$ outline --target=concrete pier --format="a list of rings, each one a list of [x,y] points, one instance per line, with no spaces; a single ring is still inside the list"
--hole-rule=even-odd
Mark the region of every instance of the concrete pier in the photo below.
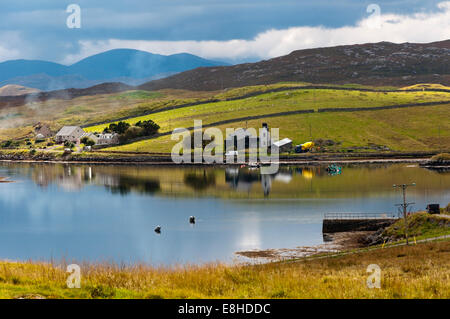
[[[390,226],[393,223],[398,220],[398,217],[393,216],[389,216],[386,214],[326,214],[323,221],[322,233],[348,232],[346,231],[373,231]]]

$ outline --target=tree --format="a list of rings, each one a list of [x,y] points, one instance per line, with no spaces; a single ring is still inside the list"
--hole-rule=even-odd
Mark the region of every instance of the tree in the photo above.
[[[113,132],[115,133],[122,134],[126,132],[126,131],[130,126],[130,124],[126,122],[121,121],[116,124],[117,123],[112,123],[108,126],[110,127],[105,128],[103,132],[105,133],[109,133]]]
[[[151,120],[148,120],[144,121],[140,121],[135,124],[135,126],[143,128],[144,132],[144,135],[148,136],[153,135],[157,133],[160,127],[160,126],[153,121]]]

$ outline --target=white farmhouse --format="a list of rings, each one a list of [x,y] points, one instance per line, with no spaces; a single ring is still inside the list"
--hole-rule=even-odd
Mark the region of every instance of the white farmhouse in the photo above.
[[[98,134],[96,143],[97,145],[101,145],[118,144],[119,142],[119,135],[116,133],[104,133],[102,134]]]
[[[74,142],[78,142],[78,141],[83,135],[85,133],[83,129],[78,126],[65,126],[59,130],[55,137],[56,142],[58,143],[67,142],[65,141]]]

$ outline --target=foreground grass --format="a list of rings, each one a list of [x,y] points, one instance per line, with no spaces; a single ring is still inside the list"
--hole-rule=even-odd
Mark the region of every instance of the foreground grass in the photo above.
[[[183,266],[168,268],[161,267],[157,268],[143,265],[123,266],[109,264],[81,265],[82,273],[82,287],[78,289],[66,289],[66,279],[65,266],[58,266],[42,263],[22,263],[4,262],[0,263],[0,298],[34,297],[39,296],[54,298],[450,298],[450,241],[419,244],[414,246],[388,248],[338,257],[299,261],[294,263],[274,263],[270,264],[229,266],[221,264],[210,264],[198,266]],[[381,289],[369,289],[366,285],[368,274],[366,270],[369,264],[378,264],[381,269]]]

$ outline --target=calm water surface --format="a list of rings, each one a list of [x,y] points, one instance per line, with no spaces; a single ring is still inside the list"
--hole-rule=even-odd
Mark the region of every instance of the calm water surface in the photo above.
[[[353,212],[396,213],[395,205],[400,199],[400,195],[391,184],[416,182],[417,186],[409,191],[408,200],[416,203],[414,209],[424,209],[427,203],[439,203],[445,206],[450,200],[450,174],[434,172],[411,165],[396,165],[344,166],[342,175],[329,176],[323,167],[283,167],[277,175],[260,175],[258,170],[230,168],[199,168],[42,164],[23,164],[1,163],[0,176],[15,182],[0,184],[0,259],[27,260],[67,259],[81,261],[145,262],[154,264],[197,263],[212,261],[232,261],[236,251],[272,248],[290,248],[324,243],[321,231],[323,214],[331,212]],[[153,231],[156,225],[161,225],[162,233],[158,235]],[[188,219],[192,215],[196,217],[196,225],[190,225]]]

